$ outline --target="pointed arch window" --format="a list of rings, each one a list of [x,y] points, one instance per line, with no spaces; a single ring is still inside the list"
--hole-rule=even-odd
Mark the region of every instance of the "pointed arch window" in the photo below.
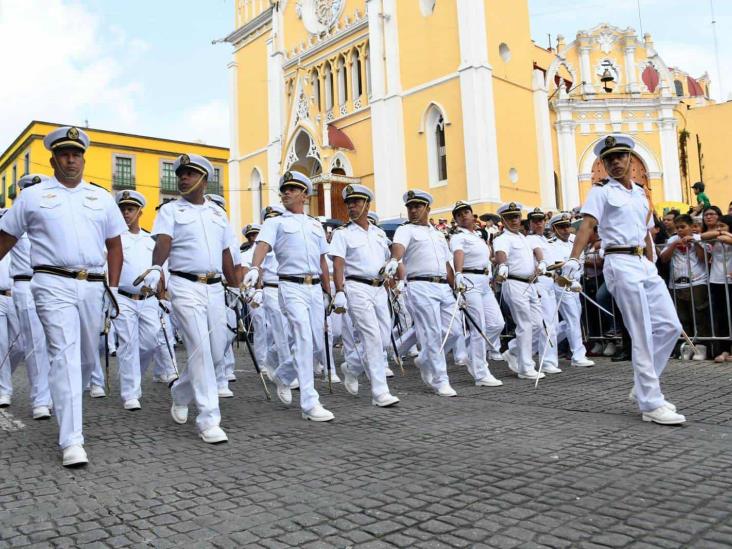
[[[333,77],[330,65],[329,63],[326,63],[325,69],[324,74],[325,72],[324,84],[325,82],[325,105],[326,111],[330,111],[333,107]]]
[[[322,109],[320,91],[320,83],[318,74],[317,70],[313,70],[310,75],[312,95],[318,112],[321,112]]]
[[[358,51],[354,49],[351,54],[351,68],[352,76],[351,74],[353,95],[354,100],[360,98],[363,92],[363,87],[361,75],[361,62]]]
[[[339,57],[337,63],[337,70],[338,92],[339,105],[345,105],[348,99],[347,78],[347,72],[344,59],[343,57]]]
[[[447,123],[443,112],[434,103],[427,111],[425,117],[424,132],[427,143],[427,149],[429,176],[429,182],[430,186],[440,186],[447,184],[448,172],[447,168],[448,164],[447,151],[446,128]]]

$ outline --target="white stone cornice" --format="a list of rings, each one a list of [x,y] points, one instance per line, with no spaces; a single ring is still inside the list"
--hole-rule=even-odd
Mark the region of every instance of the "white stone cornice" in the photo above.
[[[363,17],[349,26],[317,42],[310,48],[297,52],[289,59],[284,63],[283,68],[286,71],[300,63],[303,58],[312,58],[331,46],[336,42],[354,34],[364,29],[368,29],[368,18],[365,14]]]
[[[271,21],[274,7],[271,6],[249,21],[225,37],[223,41],[235,45],[243,40],[252,33]]]

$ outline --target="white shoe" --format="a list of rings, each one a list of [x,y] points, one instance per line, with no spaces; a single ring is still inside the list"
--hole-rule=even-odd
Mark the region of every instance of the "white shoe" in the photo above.
[[[703,361],[707,359],[707,349],[705,345],[699,344],[695,344],[697,351],[692,354],[692,360],[699,361]]]
[[[677,410],[676,406],[672,403],[668,401],[664,401],[666,402],[662,405],[675,413]],[[633,386],[630,391],[629,396],[628,394],[628,399],[632,401],[637,401],[636,395],[635,392],[635,387]]]
[[[512,354],[508,348],[501,356],[508,366],[513,372],[518,373],[519,371],[518,361],[517,357]]]
[[[390,407],[400,402],[399,398],[388,393],[384,393],[376,397],[372,398],[372,405],[383,407]]]
[[[203,441],[209,444],[217,444],[221,443],[228,442],[228,438],[225,432],[219,426],[215,426],[207,429],[199,433],[199,435]]]
[[[325,369],[323,365],[321,364],[316,364],[314,367],[314,374],[316,377],[322,375]]]
[[[289,387],[292,390],[299,390],[300,387],[299,380],[298,378],[295,378]]]
[[[267,364],[266,363],[263,368],[263,372],[269,381],[274,381],[275,372],[275,368]]]
[[[287,406],[290,406],[292,402],[292,395],[291,388],[280,381],[279,377],[275,376],[273,381],[275,382],[277,395],[280,401]]]
[[[124,400],[123,406],[125,410],[132,411],[140,410],[142,408],[138,399],[130,399],[125,401]]]
[[[529,380],[543,379],[545,376],[544,372],[539,372],[533,369],[523,373],[519,373],[518,376],[519,379],[531,379]]]
[[[480,379],[475,381],[475,385],[478,386],[495,387],[503,385],[503,382],[497,379],[489,372],[486,376]]]
[[[236,376],[233,372],[228,374],[227,375],[227,381],[232,382],[236,382],[237,380]]]
[[[572,360],[571,362],[571,366],[576,367],[591,367],[595,365],[594,361],[590,360],[585,357],[579,360]]]
[[[218,397],[221,398],[231,398],[235,395],[234,394],[228,387],[223,387],[218,389]]]
[[[497,351],[489,351],[488,354],[488,359],[494,361],[504,361],[503,357],[501,353]]]
[[[545,365],[543,366],[542,367],[542,372],[548,374],[554,374],[561,373],[562,371],[559,367],[551,365]]]
[[[467,356],[463,356],[455,358],[454,359],[454,364],[457,366],[468,366],[468,364],[469,360]]]
[[[394,372],[388,367],[386,367],[385,370],[385,375],[387,378],[391,378],[395,376]]]
[[[106,397],[106,393],[103,387],[101,387],[97,385],[91,385],[90,392],[90,397],[93,398],[102,398]]]
[[[331,374],[331,380],[330,380],[332,384],[339,383],[341,383],[342,382],[340,378],[335,371],[332,371]],[[327,375],[326,377],[326,382],[327,380]]]
[[[616,352],[616,347],[615,343],[611,341],[607,343],[602,353],[602,355],[606,357],[610,357],[614,355]]]
[[[344,376],[344,386],[348,393],[352,395],[357,396],[359,387],[358,377],[350,373],[347,363],[343,363],[341,366],[341,370]]]
[[[188,406],[178,406],[173,404],[171,408],[171,416],[174,421],[179,424],[184,424],[187,422],[188,412]]]
[[[0,408],[4,408],[10,406],[11,402],[11,396],[6,394],[0,394]]]
[[[34,420],[39,420],[48,419],[51,417],[51,413],[49,407],[45,406],[38,406],[33,408],[32,415]]]
[[[457,392],[448,384],[441,386],[436,392],[438,396],[451,397],[457,396]]]
[[[407,356],[410,358],[414,358],[418,356],[419,356],[419,352],[416,346],[414,346],[408,351]]]
[[[642,412],[642,420],[646,422],[652,422],[664,425],[678,425],[683,424],[686,420],[684,416],[672,411],[667,406],[662,406],[650,412]]]
[[[82,466],[88,463],[87,455],[82,445],[72,445],[63,449],[62,465],[65,467],[69,467]]]
[[[598,342],[596,343],[595,343],[591,349],[591,354],[596,355],[602,354],[603,348],[603,347],[602,343]]]
[[[157,375],[153,375],[152,380],[153,383],[166,383],[164,376]]]
[[[325,422],[333,420],[335,417],[331,412],[326,409],[320,404],[316,404],[313,408],[307,411],[303,411],[302,414],[303,419],[319,422]]]

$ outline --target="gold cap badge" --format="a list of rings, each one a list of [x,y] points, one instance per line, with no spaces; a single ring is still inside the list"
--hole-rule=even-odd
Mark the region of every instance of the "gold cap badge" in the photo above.
[[[79,131],[77,128],[73,127],[67,131],[67,138],[74,140],[78,139],[79,137]]]
[[[41,178],[38,176],[34,176],[32,179],[32,183],[35,184],[39,183],[41,182]]]
[[[345,189],[345,191],[347,195],[353,194],[354,190],[352,186],[353,185],[348,185]]]
[[[516,209],[516,204],[513,202],[512,201],[509,205],[509,209]]]
[[[283,176],[283,179],[285,182],[290,181],[294,179],[293,175],[291,171],[287,171]]]
[[[122,198],[124,199],[128,199],[130,195],[129,191],[124,191],[122,194]]]
[[[611,136],[607,136],[604,143],[606,147],[611,147],[615,145],[617,141],[616,141],[615,137]]]
[[[407,198],[410,199],[414,198],[415,196],[415,192],[412,190],[411,190],[407,192]]]
[[[183,154],[180,158],[180,163],[181,165],[185,165],[190,164],[190,158],[187,154]]]

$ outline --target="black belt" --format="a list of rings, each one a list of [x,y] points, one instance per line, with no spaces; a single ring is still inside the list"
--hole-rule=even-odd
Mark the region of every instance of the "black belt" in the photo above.
[[[532,283],[536,283],[537,279],[536,277],[522,277],[514,275],[509,274],[506,279],[519,281],[530,284]]]
[[[375,287],[381,287],[384,283],[384,279],[373,279],[355,276],[346,276],[344,280],[358,282],[363,284]]]
[[[154,294],[137,294],[129,292],[122,290],[118,290],[118,294],[133,300],[144,300],[149,298],[154,297]]]
[[[641,256],[645,255],[645,246],[626,246],[624,247],[614,247],[605,249],[604,252],[606,254],[619,254]]]
[[[681,284],[689,284],[691,281],[692,280],[688,277],[679,277],[674,280],[674,283]]]
[[[0,290],[0,295],[10,297],[12,296],[12,294],[11,290]]]
[[[462,273],[467,274],[485,275],[489,275],[491,274],[491,270],[490,268],[486,268],[484,269],[463,269]]]
[[[13,276],[13,280],[16,281],[31,281],[32,279],[32,275],[15,275],[17,276]]]
[[[278,283],[276,282],[263,282],[263,286],[266,287],[274,288],[278,288]]]
[[[314,277],[311,275],[307,275],[304,277],[293,276],[287,275],[278,275],[280,281],[292,282],[294,283],[308,285],[315,285],[320,283],[320,278]]]
[[[416,281],[429,282],[433,283],[448,284],[448,279],[440,276],[408,276],[407,279],[409,281]]]
[[[40,265],[33,268],[33,273],[42,273],[80,280],[86,280],[94,282],[104,282],[106,278],[104,273],[92,273],[84,269],[77,271],[75,271],[61,267],[44,265]]]
[[[183,278],[190,281],[203,283],[208,285],[217,283],[221,282],[222,278],[221,276],[214,272],[211,272],[203,274],[195,274],[172,270],[170,270],[170,274]]]

